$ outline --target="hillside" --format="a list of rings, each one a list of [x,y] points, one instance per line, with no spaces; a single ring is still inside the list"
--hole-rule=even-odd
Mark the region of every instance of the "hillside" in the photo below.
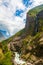
[[[12,63],[10,63],[11,62],[12,57],[14,57],[15,55],[14,52],[18,52],[20,54],[20,58],[24,59],[26,62],[30,62],[32,65],[43,65],[43,5],[40,5],[40,6],[34,8],[27,13],[27,17],[26,17],[26,24],[24,29],[20,31],[10,38],[1,42],[0,47],[1,50],[3,51],[1,52],[2,58],[0,61],[2,61],[2,62],[0,62],[0,64],[4,65],[4,64],[1,63],[5,63],[5,60],[6,60],[6,64],[5,65],[12,65]],[[6,57],[7,54],[8,58]],[[7,61],[9,64],[7,64]],[[4,55],[4,53],[6,54]],[[4,59],[3,57],[5,57]],[[35,15],[35,18],[34,18]],[[30,15],[32,15],[30,16]],[[5,58],[7,58],[5,59]],[[9,56],[10,56],[10,57]],[[7,59],[7,60],[6,59]],[[3,61],[4,60],[4,61]],[[15,65],[15,64],[14,64]],[[21,65],[21,64],[20,64]],[[24,64],[25,65],[25,64]]]

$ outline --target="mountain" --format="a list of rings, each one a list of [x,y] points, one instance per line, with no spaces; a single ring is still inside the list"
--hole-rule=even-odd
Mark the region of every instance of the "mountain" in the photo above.
[[[6,40],[5,39],[4,35],[0,32],[0,43],[2,40]]]
[[[41,5],[39,6],[34,8],[28,12],[27,11],[26,23],[25,28],[17,33],[13,36],[8,39],[1,42],[2,46],[4,46],[4,50],[2,49],[4,54],[5,53],[6,53],[7,50],[7,53],[9,49],[13,54],[12,55],[14,58],[14,52],[18,52],[20,54],[20,58],[24,59],[26,62],[29,62],[33,65],[43,65],[43,5]],[[8,53],[7,55],[9,55]],[[11,65],[10,63],[9,65]],[[11,53],[10,54],[11,56]],[[5,59],[4,58],[4,60],[5,60]],[[24,65],[25,65],[25,64],[24,63]]]

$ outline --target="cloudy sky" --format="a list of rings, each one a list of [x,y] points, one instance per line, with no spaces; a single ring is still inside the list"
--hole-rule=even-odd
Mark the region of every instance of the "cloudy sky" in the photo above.
[[[29,10],[32,8],[41,4],[43,4],[43,0],[0,0],[0,32],[2,32],[5,37],[8,37],[14,34],[20,30],[21,29],[25,27],[26,18],[26,14],[28,11]]]

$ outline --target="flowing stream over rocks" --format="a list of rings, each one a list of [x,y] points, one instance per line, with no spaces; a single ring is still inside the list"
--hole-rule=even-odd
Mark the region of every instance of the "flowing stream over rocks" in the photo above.
[[[30,63],[28,63],[22,59],[20,59],[20,55],[16,52],[14,52],[15,54],[14,61],[13,59],[14,65],[24,65],[22,64],[27,65],[33,65]]]
[[[17,52],[13,52],[15,53],[14,64],[18,64],[21,65],[27,63],[21,59],[20,60],[20,56]]]

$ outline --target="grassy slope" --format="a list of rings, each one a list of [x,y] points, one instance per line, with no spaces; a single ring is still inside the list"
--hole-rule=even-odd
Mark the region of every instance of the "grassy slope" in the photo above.
[[[13,40],[13,38],[20,36],[24,33],[25,33],[25,29],[22,29],[22,30],[18,32],[14,35],[6,40],[5,40],[0,43],[5,44],[6,43],[7,44]]]
[[[39,5],[41,6],[38,6],[30,10],[28,13],[30,16],[36,16],[36,14],[42,10],[43,10],[43,5]]]
[[[10,42],[12,42],[14,37],[17,37],[21,35],[24,31],[24,29],[20,31],[8,39],[1,42],[0,43],[0,56],[1,56],[0,60],[0,64],[5,65],[12,65],[11,58],[12,60],[12,53],[9,49],[8,51],[8,47],[7,47]]]

